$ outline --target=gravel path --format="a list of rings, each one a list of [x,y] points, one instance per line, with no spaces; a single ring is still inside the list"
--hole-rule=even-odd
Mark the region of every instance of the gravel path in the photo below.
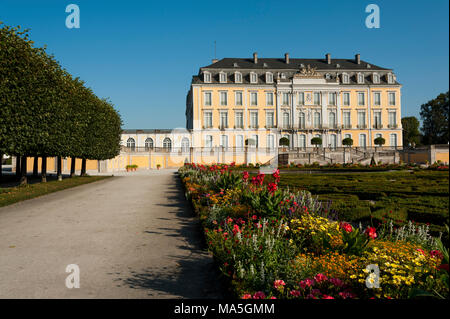
[[[185,201],[180,182],[173,169],[116,177],[0,208],[0,298],[223,298],[222,291],[212,259],[205,250],[200,235],[199,224]],[[70,264],[77,264],[80,270],[80,288],[66,288],[66,266]]]

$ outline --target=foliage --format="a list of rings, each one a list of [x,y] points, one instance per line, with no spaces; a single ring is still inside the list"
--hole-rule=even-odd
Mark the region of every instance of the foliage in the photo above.
[[[409,116],[411,117],[405,117],[401,119],[402,126],[403,130],[403,144],[404,146],[413,145],[420,145],[421,139],[421,135],[419,130],[420,124],[419,120],[415,117],[413,116]]]
[[[375,137],[374,143],[379,146],[381,147],[381,146],[385,144],[385,139],[381,137],[377,137],[376,139]]]
[[[439,94],[435,99],[429,101],[421,106],[420,114],[423,124],[422,128],[424,144],[447,144],[449,140],[449,92]]]
[[[352,146],[353,144],[353,139],[352,139],[348,137],[346,138],[344,138],[342,142],[343,145],[346,146]]]
[[[322,145],[322,139],[319,137],[315,137],[311,139],[311,144],[316,146],[318,145]]]
[[[279,144],[281,146],[287,146],[285,147],[289,146],[290,142],[288,138],[286,137],[282,137],[281,139],[280,137]]]

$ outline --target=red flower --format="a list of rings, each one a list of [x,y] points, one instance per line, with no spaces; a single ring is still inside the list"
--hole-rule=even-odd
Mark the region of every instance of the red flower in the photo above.
[[[273,194],[277,189],[277,184],[273,183],[269,183],[267,189],[268,187],[268,191]]]
[[[236,223],[233,227],[233,230],[232,231],[235,236],[237,234],[235,233],[239,233],[241,232],[238,225]]]
[[[366,228],[365,232],[370,238],[375,239],[377,237],[376,230],[374,227],[367,227],[367,230]]]
[[[291,292],[290,290],[290,295],[294,296],[295,297],[299,297],[301,294],[301,292],[297,290],[292,290]]]
[[[243,299],[251,299],[252,297],[252,295],[250,294],[245,294],[240,298]]]
[[[352,232],[353,230],[352,226],[349,223],[343,222],[340,223],[340,228],[347,232],[348,233]]]
[[[281,288],[285,286],[285,282],[282,280],[275,280],[274,283],[274,288],[277,289]]]
[[[443,258],[443,254],[438,250],[432,250],[430,253],[430,255],[434,258],[442,259]]]
[[[265,299],[266,297],[264,293],[265,292],[259,291],[257,292],[253,295],[253,299]]]

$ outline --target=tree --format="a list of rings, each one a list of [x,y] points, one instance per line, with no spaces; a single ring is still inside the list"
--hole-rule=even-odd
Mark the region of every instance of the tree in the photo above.
[[[318,145],[322,145],[322,139],[319,137],[315,137],[311,139],[311,144],[316,146],[317,147]]]
[[[280,138],[279,143],[280,146],[284,146],[288,147],[290,143],[289,138],[285,137],[281,137],[283,138]]]
[[[421,106],[420,115],[423,123],[422,127],[423,137],[423,142],[426,144],[447,144],[449,141],[449,92],[440,94],[434,99],[429,101]]]
[[[376,137],[374,141],[375,145],[379,145],[377,146],[382,147],[385,143],[385,139],[382,137]]]
[[[349,146],[349,147],[353,145],[353,140],[351,138],[347,137],[348,138],[344,138],[342,142],[343,145],[345,146]]]
[[[408,146],[409,144],[416,145],[420,145],[421,135],[419,130],[420,124],[419,120],[416,117],[412,116],[410,117],[405,117],[401,119],[401,121],[403,129],[403,146]]]

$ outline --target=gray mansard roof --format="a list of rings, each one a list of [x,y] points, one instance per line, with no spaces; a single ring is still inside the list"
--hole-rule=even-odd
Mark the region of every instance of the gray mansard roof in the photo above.
[[[170,133],[174,130],[170,129],[123,129],[122,134],[146,134],[163,133]]]
[[[246,58],[224,58],[201,69],[235,69],[276,70],[299,70],[301,67],[309,65],[312,67],[317,68],[317,71],[326,70],[332,70],[336,71],[341,70],[383,70],[387,71],[392,69],[380,67],[362,60],[358,65],[354,59],[331,59],[331,64],[327,64],[326,59],[307,59],[289,58],[289,64],[287,64],[283,58],[258,58],[258,62],[255,64],[252,59]],[[339,68],[336,67],[339,63]],[[367,66],[369,63],[370,67]]]

